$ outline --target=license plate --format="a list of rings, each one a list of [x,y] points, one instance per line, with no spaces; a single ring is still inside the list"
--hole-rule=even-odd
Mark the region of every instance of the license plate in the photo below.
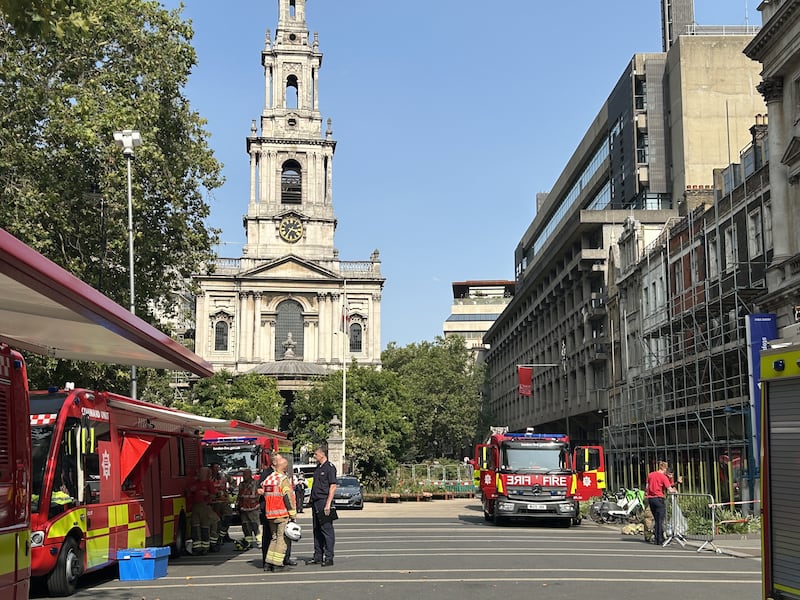
[[[335,502],[335,504],[345,504],[349,501],[345,499],[337,499],[333,502]]]
[[[527,510],[534,510],[538,511],[547,510],[547,505],[545,504],[527,504]]]

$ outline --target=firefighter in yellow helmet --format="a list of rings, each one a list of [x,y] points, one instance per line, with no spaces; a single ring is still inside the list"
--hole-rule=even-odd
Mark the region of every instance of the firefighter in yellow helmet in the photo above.
[[[274,471],[261,483],[265,502],[265,513],[270,535],[269,541],[264,560],[264,568],[271,571],[284,568],[287,546],[284,534],[287,523],[294,520],[296,516],[295,498],[291,478],[287,476],[288,462],[286,458],[279,456],[275,458]],[[267,538],[265,533],[262,548],[266,544]]]
[[[232,512],[229,494],[229,478],[221,469],[220,463],[216,462],[211,464],[211,469],[210,478],[215,490],[215,495],[211,507],[219,518],[217,548],[220,548],[225,541],[231,541],[228,535],[229,524],[232,519]]]

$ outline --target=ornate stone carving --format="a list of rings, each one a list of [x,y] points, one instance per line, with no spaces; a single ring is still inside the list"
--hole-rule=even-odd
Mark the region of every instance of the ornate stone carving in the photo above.
[[[783,98],[783,77],[779,76],[765,78],[760,84],[756,86],[758,91],[762,94],[766,103],[781,101]]]
[[[299,75],[302,71],[302,65],[303,64],[299,63],[288,62],[284,64],[284,72],[288,74],[292,74]]]
[[[283,359],[293,359],[295,356],[294,349],[296,346],[296,342],[294,342],[291,332],[287,332],[287,339],[283,343],[284,350]]]

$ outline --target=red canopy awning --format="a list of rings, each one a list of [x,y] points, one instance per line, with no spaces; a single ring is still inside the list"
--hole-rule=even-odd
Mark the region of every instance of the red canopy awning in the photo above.
[[[0,228],[0,340],[16,348],[51,357],[126,365],[185,370],[203,376],[213,375],[213,366],[162,332],[147,323]]]

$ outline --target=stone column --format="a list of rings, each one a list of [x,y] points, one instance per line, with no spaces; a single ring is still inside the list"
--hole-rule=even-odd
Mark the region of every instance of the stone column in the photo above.
[[[245,352],[243,328],[245,324],[245,316],[244,318],[247,294],[244,292],[239,292],[239,300],[236,313],[235,345],[234,360],[238,363]]]
[[[769,176],[771,192],[771,200],[773,220],[773,241],[774,251],[772,265],[778,265],[790,256],[789,221],[786,217],[790,212],[788,205],[788,180],[785,166],[780,159],[785,150],[785,133],[783,93],[783,77],[767,77],[756,87],[764,98],[768,111],[769,159]]]
[[[265,354],[265,361],[270,362],[275,361],[275,334],[276,322],[273,318],[268,323],[266,341],[267,346]]]
[[[263,362],[262,347],[261,314],[262,293],[256,291],[255,296],[255,306],[253,322],[254,339],[253,348],[253,356],[254,362],[259,363]]]
[[[251,205],[255,204],[257,195],[256,192],[256,175],[257,151],[250,151],[250,198],[249,200]]]
[[[272,153],[266,151],[262,151],[259,160],[260,167],[258,175],[259,175],[259,197],[258,201],[261,205],[263,209],[270,201],[271,190],[267,186],[267,175],[272,166],[271,155]]]
[[[345,440],[341,431],[341,422],[336,414],[330,422],[330,433],[327,439],[328,451],[328,458],[336,467],[338,475],[344,474],[343,468],[344,464]]]

